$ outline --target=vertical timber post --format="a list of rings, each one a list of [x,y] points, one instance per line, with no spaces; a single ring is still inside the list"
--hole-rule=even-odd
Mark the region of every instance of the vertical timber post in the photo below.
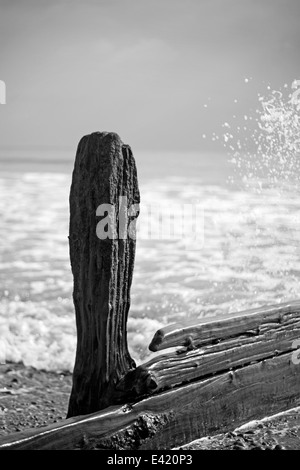
[[[69,236],[70,258],[74,282],[73,298],[75,307],[77,334],[77,346],[72,386],[67,417],[92,413],[113,404],[113,397],[116,384],[125,373],[134,368],[135,364],[129,353],[127,343],[127,320],[130,303],[130,290],[133,272],[135,252],[135,237],[126,230],[134,221],[125,213],[134,204],[139,204],[140,199],[135,162],[130,147],[124,144],[116,133],[96,132],[82,138],[78,145],[70,194],[70,229]],[[97,224],[102,221],[102,227],[108,221],[106,228],[111,229],[110,236],[98,238]],[[119,233],[119,219],[125,220],[124,234]],[[127,207],[120,206],[120,197],[127,202]],[[99,216],[97,210],[103,204],[110,206],[103,206]],[[112,212],[103,211],[112,206]],[[136,210],[135,217],[139,214]]]

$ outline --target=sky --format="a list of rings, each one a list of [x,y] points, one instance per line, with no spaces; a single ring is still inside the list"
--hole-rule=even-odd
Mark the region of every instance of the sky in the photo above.
[[[264,92],[269,83],[275,90],[300,78],[299,62],[300,40],[300,0],[72,0],[0,0],[0,80],[5,81],[7,90],[6,105],[0,105],[0,148],[73,148],[84,134],[96,131],[113,131],[134,148],[146,150],[163,150],[218,151],[218,144],[208,137],[214,132],[220,133],[222,123],[229,120],[235,112],[242,116],[257,105],[257,91]]]

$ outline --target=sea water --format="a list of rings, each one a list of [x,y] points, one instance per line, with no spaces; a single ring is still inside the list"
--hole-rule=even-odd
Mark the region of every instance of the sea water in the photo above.
[[[275,304],[300,298],[300,222],[299,175],[297,161],[293,162],[293,177],[286,177],[284,162],[272,163],[272,153],[254,153],[243,152],[239,142],[227,136],[229,123],[224,130],[224,141],[232,146],[230,159],[226,153],[220,154],[178,152],[141,154],[134,152],[137,163],[141,195],[141,214],[147,206],[155,204],[167,208],[171,205],[200,204],[203,211],[203,238],[188,245],[183,239],[146,239],[141,230],[137,242],[134,274],[131,292],[131,305],[128,322],[128,341],[131,354],[138,364],[152,356],[147,348],[154,333],[161,326],[187,319],[197,320],[205,316],[220,316],[225,313],[271,304]],[[38,165],[33,164],[32,159],[13,159],[3,164],[0,178],[0,361],[19,361],[37,368],[58,371],[73,369],[76,344],[75,316],[72,298],[72,277],[69,259],[68,236],[69,212],[68,202],[72,167],[71,159],[64,167],[41,154],[36,159]],[[282,147],[282,155],[288,166],[295,153],[289,154]],[[263,162],[267,172],[254,174],[259,162]]]

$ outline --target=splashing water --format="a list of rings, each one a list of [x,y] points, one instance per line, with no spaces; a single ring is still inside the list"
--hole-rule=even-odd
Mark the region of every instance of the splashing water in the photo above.
[[[277,91],[268,86],[268,92],[266,96],[258,95],[259,106],[256,110],[254,115],[244,115],[244,125],[232,125],[228,123],[223,124],[224,131],[223,135],[224,145],[229,151],[234,168],[235,173],[239,175],[242,179],[244,187],[262,193],[264,188],[274,188],[280,194],[293,186],[293,190],[300,187],[300,125],[298,92],[297,87],[300,81],[296,79],[292,85],[293,92],[288,93],[288,86],[284,85],[283,90]]]
[[[258,231],[263,230],[272,240],[275,227],[280,229],[281,237],[278,242],[299,247],[298,230],[300,226],[300,219],[297,200],[300,189],[300,120],[299,116],[300,102],[298,97],[300,81],[295,79],[291,87],[293,91],[289,91],[287,83],[281,90],[273,90],[268,86],[266,95],[258,94],[258,106],[254,113],[243,116],[244,125],[231,124],[227,122],[223,124],[223,136],[224,146],[228,151],[233,168],[232,183],[242,182],[242,188],[260,196],[261,206],[259,211],[251,215]],[[268,213],[267,218],[264,214],[264,206],[268,205],[273,198],[273,211]],[[283,215],[282,206],[282,200],[289,201],[288,207],[289,213]]]

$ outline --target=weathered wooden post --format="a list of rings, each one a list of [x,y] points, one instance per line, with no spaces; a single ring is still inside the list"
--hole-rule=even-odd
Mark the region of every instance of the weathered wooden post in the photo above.
[[[132,280],[135,252],[135,241],[133,233],[128,234],[128,227],[132,228],[133,219],[127,213],[127,208],[139,203],[140,199],[135,162],[130,147],[123,144],[119,136],[114,133],[96,132],[82,138],[78,146],[70,194],[70,230],[69,239],[71,264],[74,280],[73,296],[76,316],[77,336],[77,347],[73,379],[73,385],[68,408],[68,417],[95,412],[113,403],[114,388],[116,384],[125,373],[136,366],[128,351],[126,326],[130,302],[130,289]],[[96,233],[97,225],[101,220],[101,215],[107,218],[107,237],[103,238]]]

